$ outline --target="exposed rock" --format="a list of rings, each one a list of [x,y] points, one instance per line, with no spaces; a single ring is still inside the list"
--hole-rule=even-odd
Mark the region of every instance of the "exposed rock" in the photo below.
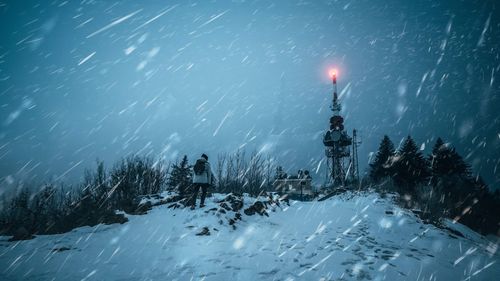
[[[190,198],[183,198],[174,203],[169,205],[167,208],[171,208],[175,209],[180,208],[185,208],[186,206],[190,206],[191,201]]]
[[[282,204],[290,205],[288,197],[286,195],[281,197],[277,196],[273,196],[273,194],[265,194],[267,198],[267,200],[261,201],[257,201],[248,208],[244,210],[245,214],[250,216],[255,214],[256,213],[262,216],[265,215],[265,216],[269,216],[267,210],[269,209],[274,212],[277,206],[280,209]]]
[[[253,215],[256,213],[257,213],[262,216],[264,215],[269,216],[266,210],[266,207],[263,202],[259,201],[257,201],[248,208],[244,210],[244,213],[249,216]]]
[[[191,197],[186,194],[182,195],[174,193],[169,193],[165,198],[160,194],[156,194],[139,196],[134,200],[133,209],[125,212],[136,215],[141,215],[145,214],[155,206],[170,204],[167,208],[183,208],[190,205],[190,201]]]
[[[239,213],[235,213],[235,214],[234,218],[230,218],[228,221],[229,225],[230,225],[234,228],[232,229],[236,229],[235,223],[239,220],[243,219],[242,218],[241,214]]]
[[[227,202],[223,202],[219,204],[221,205],[220,206],[224,209],[228,211],[232,210],[231,209],[226,203]]]
[[[52,252],[61,252],[66,251],[71,249],[71,248],[63,246],[64,247],[57,247],[52,249]]]
[[[168,206],[166,207],[169,208],[175,209],[180,208],[184,208],[185,206],[177,202],[176,202],[172,204],[171,204]]]
[[[195,235],[197,236],[209,236],[210,234],[209,228],[207,227],[203,227],[203,228],[200,232]]]
[[[108,225],[111,224],[117,223],[122,224],[126,222],[128,222],[128,218],[123,215],[123,214],[108,213],[102,217],[101,218],[101,222]]]
[[[241,209],[243,208],[243,197],[239,195],[236,195],[232,193],[229,193],[225,198],[218,202],[220,206],[228,211],[232,211],[237,212]]]
[[[139,203],[136,208],[131,214],[136,215],[142,215],[147,214],[148,211],[151,210],[153,205],[152,204],[150,201],[145,201],[147,202]]]
[[[286,194],[280,197],[279,194],[277,197],[273,197],[272,193],[268,195],[268,199],[265,203],[267,208],[268,204],[269,205],[273,206],[274,205],[281,208],[282,203],[283,204],[287,204],[285,205],[290,206],[288,194],[287,196]]]
[[[254,215],[255,213],[255,209],[254,211],[253,204],[252,206],[244,210],[244,213],[248,216]]]
[[[157,206],[167,204],[169,203],[181,201],[182,199],[186,199],[186,196],[184,196],[176,194],[176,195],[171,196],[166,198],[161,199],[153,204],[153,206]]]
[[[215,208],[211,208],[209,209],[204,211],[205,213],[216,212],[219,210],[220,211],[219,209],[214,207]]]

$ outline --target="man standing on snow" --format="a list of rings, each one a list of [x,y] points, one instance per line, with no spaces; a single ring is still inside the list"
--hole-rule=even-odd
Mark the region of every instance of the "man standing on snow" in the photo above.
[[[202,192],[200,204],[200,208],[205,207],[204,203],[208,187],[213,183],[213,176],[210,164],[208,161],[208,157],[206,154],[202,154],[200,159],[197,160],[193,168],[194,172],[193,178],[193,185],[194,191],[192,199],[192,204],[191,209],[195,209],[197,195],[200,188],[202,189]]]

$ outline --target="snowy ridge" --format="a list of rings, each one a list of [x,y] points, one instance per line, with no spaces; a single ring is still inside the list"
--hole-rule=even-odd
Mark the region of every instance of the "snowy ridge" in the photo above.
[[[465,237],[458,237],[445,230],[424,224],[411,213],[394,206],[389,199],[382,199],[375,194],[337,196],[322,202],[291,202],[290,206],[275,207],[273,211],[268,210],[269,217],[255,215],[249,216],[242,214],[242,220],[236,223],[236,229],[229,227],[225,221],[220,225],[220,218],[212,212],[204,212],[219,205],[215,202],[225,196],[217,194],[207,200],[207,206],[201,210],[174,209],[164,205],[153,208],[146,216],[129,216],[129,222],[122,225],[99,225],[95,227],[84,227],[62,235],[39,236],[31,241],[7,242],[7,237],[0,237],[0,280],[249,280],[494,280],[500,273],[497,245],[459,224],[448,224],[454,229],[462,233]],[[254,203],[254,198],[244,197],[244,209]],[[205,226],[210,230],[210,236],[196,236]]]

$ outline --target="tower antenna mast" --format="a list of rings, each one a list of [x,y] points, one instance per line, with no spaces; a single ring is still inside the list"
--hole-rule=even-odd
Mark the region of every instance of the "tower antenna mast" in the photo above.
[[[331,108],[333,114],[330,120],[330,126],[324,136],[323,142],[325,146],[325,154],[327,158],[327,186],[335,188],[336,187],[345,186],[347,181],[352,181],[354,172],[358,169],[350,169],[349,165],[355,164],[352,159],[351,148],[353,144],[353,139],[347,133],[344,128],[344,119],[340,113],[342,108],[337,93],[337,70],[333,69],[329,73],[332,80],[333,90],[333,98]]]

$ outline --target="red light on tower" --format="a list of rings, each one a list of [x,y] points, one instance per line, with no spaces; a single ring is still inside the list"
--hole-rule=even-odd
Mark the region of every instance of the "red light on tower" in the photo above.
[[[334,84],[335,82],[336,84],[337,73],[338,73],[337,69],[330,69],[329,71],[329,75],[332,79]]]

